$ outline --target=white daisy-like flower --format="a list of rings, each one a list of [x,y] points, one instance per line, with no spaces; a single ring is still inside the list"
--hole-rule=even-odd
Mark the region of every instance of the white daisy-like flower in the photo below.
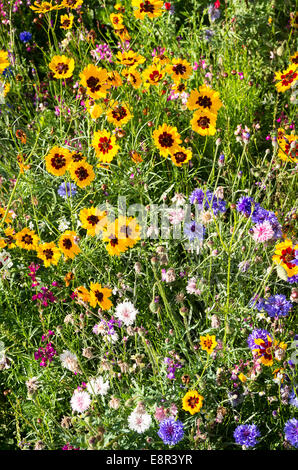
[[[102,376],[97,377],[99,378],[92,378],[87,384],[87,388],[88,392],[92,395],[102,395],[102,396],[106,395],[110,387],[109,383],[108,381],[104,382],[104,380]]]
[[[64,350],[62,354],[59,355],[63,367],[73,372],[77,372],[79,371],[79,367],[78,360],[76,355],[67,350]]]
[[[145,412],[143,413],[138,413],[136,408],[131,414],[128,418],[128,424],[130,429],[137,432],[138,433],[143,433],[149,429],[151,425],[152,421],[151,415]]]
[[[131,302],[127,300],[117,305],[115,312],[115,316],[121,320],[126,326],[129,326],[133,324],[136,318],[136,316],[139,312],[138,311],[134,306],[132,302]]]
[[[183,208],[177,208],[169,210],[168,215],[169,220],[172,225],[175,225],[181,223],[185,218],[185,212]]]
[[[90,405],[91,401],[91,399],[89,393],[85,391],[81,391],[75,390],[73,395],[71,399],[71,406],[73,410],[74,411],[78,411],[76,412],[82,413],[88,409]]]

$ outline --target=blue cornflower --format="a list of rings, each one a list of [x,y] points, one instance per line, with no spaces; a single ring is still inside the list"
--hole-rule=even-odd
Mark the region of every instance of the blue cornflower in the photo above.
[[[60,196],[66,199],[67,197],[71,197],[75,195],[77,193],[76,186],[74,183],[63,183],[65,182],[61,183],[57,191]],[[67,191],[66,189],[67,187]]]
[[[189,198],[190,203],[193,204],[198,204],[199,208],[202,209],[203,207],[203,201],[205,197],[205,194],[203,190],[198,188],[196,188],[191,194]]]
[[[258,349],[259,347],[261,347],[254,342],[258,339],[262,339],[265,343],[268,341],[267,337],[271,338],[271,340],[272,340],[271,336],[267,330],[257,329],[250,334],[247,340],[248,345],[251,350]]]
[[[288,277],[287,282],[289,282],[291,284],[298,283],[298,274],[296,275],[294,275],[290,277]]]
[[[213,22],[219,18],[221,14],[220,9],[215,7],[212,3],[208,8],[208,14],[209,12],[211,22]]]
[[[164,444],[173,445],[175,445],[182,440],[184,435],[183,424],[180,420],[176,420],[172,417],[170,417],[165,419],[160,423],[160,427],[158,432],[158,436],[163,440]]]
[[[295,418],[291,418],[293,419],[288,420],[285,425],[284,430],[286,440],[293,446],[298,449],[298,420]]]
[[[2,73],[2,75],[6,78],[10,78],[8,77],[13,76],[13,72],[11,66],[8,66]]]
[[[293,305],[290,301],[287,301],[286,296],[282,295],[273,295],[275,296],[271,296],[266,300],[264,301],[263,305],[263,309],[267,312],[270,317],[274,317],[287,316]]]
[[[214,215],[216,215],[220,212],[224,213],[226,210],[226,202],[221,199],[216,197],[213,193],[207,190],[206,193],[205,208],[210,208],[210,204]]]
[[[294,407],[298,408],[298,387],[294,388],[296,389],[293,388],[289,397],[290,399],[289,401],[290,405],[294,406]]]
[[[205,229],[203,225],[199,224],[194,221],[191,222],[184,225],[184,233],[188,238],[191,241],[198,239],[201,241],[203,241]]]
[[[25,43],[29,42],[32,38],[32,34],[30,32],[24,31],[20,33],[19,37],[22,42]]]
[[[215,33],[214,32],[213,30],[207,29],[205,31],[205,40],[208,41],[213,37]]]
[[[255,309],[256,309],[259,311],[263,310],[264,306],[264,302],[265,302],[263,298],[261,298],[257,295],[255,295],[255,296],[251,298],[248,304],[249,307]]]
[[[254,202],[253,198],[244,196],[240,198],[236,206],[237,211],[247,216],[247,217],[251,215],[252,208],[252,204],[254,204]]]
[[[254,447],[258,442],[256,438],[260,436],[260,432],[258,429],[256,425],[253,424],[249,425],[238,425],[234,432],[234,438],[237,444],[247,447]]]

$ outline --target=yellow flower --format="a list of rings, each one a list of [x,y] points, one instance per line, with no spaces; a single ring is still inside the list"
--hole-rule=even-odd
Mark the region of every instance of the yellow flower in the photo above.
[[[96,120],[97,119],[102,115],[103,111],[103,109],[99,104],[95,103],[94,102],[92,99],[89,99],[86,103],[86,107],[92,119]]]
[[[29,169],[30,169],[30,165],[26,165],[24,159],[23,155],[19,154],[18,156],[17,154],[17,161],[20,168],[20,171],[22,174]]]
[[[244,383],[247,381],[247,377],[242,373],[239,373],[238,377],[241,382]]]
[[[209,86],[204,85],[199,88],[199,92],[197,89],[191,90],[190,95],[188,99],[187,105],[188,109],[193,110],[199,109],[206,110],[206,109],[212,113],[216,114],[222,105],[222,103],[219,98],[219,93],[211,89]]]
[[[0,99],[5,97],[9,91],[10,89],[10,84],[8,83],[2,82],[0,79]],[[1,64],[0,66],[1,68]]]
[[[170,64],[166,66],[166,70],[172,77],[175,83],[179,83],[182,79],[187,80],[192,73],[192,68],[190,64],[186,60],[180,59],[173,59],[171,64]]]
[[[298,244],[294,246],[291,240],[287,239],[285,241],[280,243],[276,245],[275,249],[275,253],[272,258],[275,263],[282,266],[285,270],[288,276],[288,278],[298,274],[298,265],[293,263],[293,261],[297,260],[296,252],[298,251]]]
[[[127,41],[128,41],[132,38],[131,37],[128,32],[127,28],[125,26],[121,29],[115,29],[114,32],[117,36],[119,36],[122,42]]]
[[[39,238],[37,234],[33,231],[28,229],[29,228],[25,228],[21,231],[15,234],[16,245],[19,247],[28,250],[36,250],[37,246],[39,242]]]
[[[126,69],[122,71],[122,75],[127,78],[127,82],[131,84],[133,88],[137,89],[141,87],[142,82],[140,73],[136,70],[132,69]]]
[[[123,235],[119,236],[119,231],[118,218],[115,221],[109,224],[106,229],[103,233],[103,240],[106,244],[105,247],[108,252],[111,256],[119,256],[123,252],[124,252],[128,249],[128,245],[126,239],[122,239]]]
[[[45,243],[38,246],[37,251],[37,256],[44,261],[44,266],[47,267],[51,265],[51,264],[56,265],[57,265],[61,254],[59,250],[56,246],[54,242],[49,242],[51,243]]]
[[[116,29],[122,29],[123,27],[123,15],[121,14],[116,14],[112,13],[111,15],[110,13],[110,19],[112,24],[115,30]]]
[[[60,176],[64,175],[68,168],[71,161],[71,154],[68,149],[55,146],[51,149],[49,153],[45,158],[46,164],[46,168],[48,172],[56,176]]]
[[[90,64],[84,68],[80,75],[81,82],[80,83],[87,89],[87,93],[90,97],[94,99],[105,98],[108,90],[111,86],[108,82],[108,74],[107,69],[99,68],[92,64]]]
[[[278,151],[278,155],[282,160],[286,161],[290,161],[295,163],[298,162],[298,136],[296,135],[288,135],[282,134],[281,138],[279,139],[278,140],[279,147]]]
[[[64,55],[60,56],[59,57],[58,55],[53,57],[49,65],[50,70],[54,73],[54,78],[61,79],[65,79],[71,77],[73,73],[74,67],[74,60],[73,58],[69,58]]]
[[[180,136],[177,131],[177,128],[168,125],[164,123],[163,125],[153,132],[153,139],[156,146],[159,150],[162,156],[167,157],[171,153],[175,152],[177,148],[181,142]]]
[[[81,152],[75,151],[71,153],[71,162],[74,163],[81,162],[85,162],[86,160],[86,158]]]
[[[3,219],[6,212],[6,210],[5,209],[0,207],[0,222],[2,222],[2,219],[4,223],[9,224],[12,222],[12,212],[10,211],[8,211],[6,215],[4,221]]]
[[[109,310],[113,305],[110,299],[109,298],[112,294],[112,290],[101,286],[101,284],[95,283],[91,283],[90,288],[90,298],[89,302],[92,307],[96,307],[97,303],[103,310]]]
[[[298,79],[298,74],[297,69],[298,65],[296,63],[292,63],[287,69],[281,72],[276,72],[275,75],[275,79],[277,83],[275,85],[277,89],[278,92],[284,92],[292,87],[294,84]]]
[[[182,400],[182,409],[186,411],[189,411],[191,415],[193,415],[198,412],[199,412],[202,407],[203,401],[203,397],[195,390],[191,390],[186,393]]]
[[[137,8],[134,12],[134,16],[138,19],[139,19],[143,20],[147,14],[149,19],[153,19],[157,17],[161,16],[162,12],[163,1],[155,0],[132,0],[132,6]]]
[[[119,63],[125,66],[133,69],[137,67],[139,65],[145,62],[146,58],[136,53],[131,50],[127,51],[129,52],[125,51],[121,52],[119,51],[116,56],[118,63]]]
[[[131,158],[134,162],[135,163],[137,164],[142,162],[143,160],[141,156],[135,151],[131,151],[130,154]]]
[[[10,63],[8,59],[8,52],[3,50],[0,50],[0,76],[6,68],[10,65]]]
[[[83,0],[62,0],[62,2],[61,6],[64,7],[68,8],[75,9],[79,7],[83,4]]]
[[[143,78],[145,86],[148,87],[151,85],[156,86],[163,80],[165,73],[158,64],[153,64],[143,71]]]
[[[72,163],[69,169],[70,174],[72,178],[75,182],[80,188],[83,188],[91,184],[91,183],[95,178],[95,174],[92,165],[91,165],[85,161],[81,161],[83,162]]]
[[[295,28],[296,30],[298,27],[298,12],[294,12],[292,13],[291,14],[291,18],[290,22],[291,26]]]
[[[74,15],[70,14],[70,15],[65,14],[67,15],[62,15],[60,19],[61,25],[59,26],[63,29],[68,30],[72,28],[74,19]]]
[[[75,240],[76,235],[77,234],[73,231],[68,230],[63,233],[59,239],[58,246],[61,251],[64,255],[66,259],[70,258],[73,259],[78,254],[79,254],[81,250]]]
[[[80,299],[84,302],[88,302],[89,304],[90,298],[90,292],[83,286],[78,286],[74,291],[74,292],[77,296]]]
[[[190,149],[186,149],[182,147],[179,146],[170,154],[172,162],[178,167],[180,167],[188,162],[192,157],[192,152]]]
[[[216,346],[217,344],[216,338],[215,335],[211,335],[207,334],[206,336],[200,336],[200,343],[202,350],[208,351],[206,352],[209,354],[211,354]]]
[[[16,247],[15,242],[14,244],[15,239],[15,235],[14,230],[12,227],[7,227],[4,232],[5,234],[5,242],[8,248],[11,249]]]
[[[122,85],[122,80],[120,74],[116,71],[109,71],[108,74],[108,81],[109,85],[114,87],[118,87]]]
[[[107,113],[107,120],[112,123],[116,126],[119,127],[125,125],[133,116],[130,112],[130,111],[126,103],[119,104],[116,100],[111,106],[110,110]]]
[[[216,132],[216,119],[217,119],[216,115],[207,110],[198,109],[194,114],[192,119],[190,122],[192,129],[199,134],[204,136],[205,135],[214,135]]]
[[[105,228],[108,222],[106,217],[108,212],[102,211],[97,208],[92,206],[91,208],[86,208],[81,210],[79,216],[83,228],[87,230],[87,234],[93,236],[97,234]]]
[[[127,246],[131,248],[140,240],[141,229],[140,226],[135,218],[131,217],[128,218],[123,216],[119,216],[118,221],[118,231],[119,239],[124,240]]]
[[[108,163],[112,161],[114,157],[118,152],[120,148],[116,143],[116,137],[106,130],[101,131],[94,132],[94,137],[92,141],[92,145],[96,151],[96,155],[101,162]]]
[[[37,13],[39,13],[43,14],[53,10],[57,10],[58,8],[62,8],[57,5],[52,6],[52,1],[50,2],[44,1],[40,3],[40,2],[35,1],[33,6],[32,4],[30,7],[30,9],[31,9]]]
[[[297,65],[298,63],[298,51],[296,52],[295,53],[295,54],[290,57],[290,59],[291,63],[292,63]]]

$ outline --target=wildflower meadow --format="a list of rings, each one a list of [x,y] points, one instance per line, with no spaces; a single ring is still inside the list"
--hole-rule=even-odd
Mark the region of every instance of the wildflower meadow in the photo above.
[[[0,0],[0,450],[110,450],[114,451],[293,450],[298,449],[298,339],[297,316],[298,288],[298,206],[297,202],[298,138],[296,127],[298,82],[298,0],[175,0],[171,3],[155,0]]]

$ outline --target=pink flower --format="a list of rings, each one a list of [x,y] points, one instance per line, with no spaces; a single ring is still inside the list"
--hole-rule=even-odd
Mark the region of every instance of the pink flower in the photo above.
[[[75,390],[71,399],[71,406],[73,410],[74,411],[78,411],[76,412],[82,413],[88,409],[90,405],[91,401],[91,399],[89,393],[85,391],[81,391]]]
[[[166,414],[164,408],[162,407],[156,407],[155,413],[154,416],[156,420],[160,422],[164,420],[166,418]]]
[[[256,242],[261,243],[265,242],[271,239],[274,235],[274,231],[269,221],[265,219],[265,221],[261,223],[256,225],[253,229],[253,238]]]

